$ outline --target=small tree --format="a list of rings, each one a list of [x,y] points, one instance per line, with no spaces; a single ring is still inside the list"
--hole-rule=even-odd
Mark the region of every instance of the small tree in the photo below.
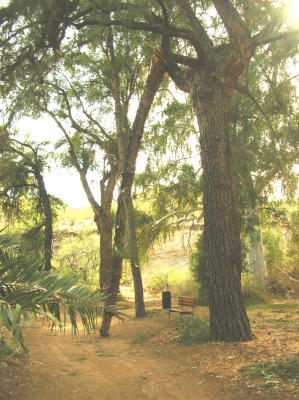
[[[2,130],[3,138],[0,145],[1,158],[0,165],[0,203],[4,212],[8,217],[20,215],[22,204],[27,198],[35,211],[35,216],[37,219],[37,225],[33,231],[37,232],[43,228],[43,250],[44,264],[43,268],[49,271],[51,268],[53,233],[53,217],[52,204],[62,204],[59,200],[49,195],[44,182],[43,173],[47,165],[46,160],[49,156],[48,152],[46,157],[43,147],[47,144],[42,142],[39,146],[29,142],[22,142],[18,140],[11,135],[7,135],[4,140],[5,130]],[[39,217],[41,215],[41,221],[38,221]]]

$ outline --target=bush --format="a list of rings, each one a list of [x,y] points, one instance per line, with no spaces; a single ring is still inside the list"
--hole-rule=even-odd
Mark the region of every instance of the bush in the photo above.
[[[177,328],[179,332],[179,336],[177,342],[177,343],[185,345],[200,344],[209,341],[209,326],[207,322],[199,317],[190,316],[186,316],[181,319],[176,319]]]
[[[270,302],[271,298],[270,294],[268,293],[266,289],[262,287],[254,286],[247,277],[248,276],[244,276],[242,280],[242,292],[243,298],[245,302],[247,305],[266,304]]]
[[[97,284],[99,277],[100,254],[99,245],[99,239],[97,234],[90,234],[90,232],[82,230],[82,231],[71,238],[65,236],[61,241],[59,246],[54,253],[53,263],[61,273],[65,274],[66,273],[74,272],[80,275],[83,281],[90,284]]]
[[[185,269],[181,269],[177,270],[171,267],[167,272],[162,272],[155,270],[153,270],[146,280],[146,288],[155,288],[155,290],[161,292],[167,290],[171,290],[173,295],[177,295],[194,296],[196,297],[198,289],[198,284],[195,283],[190,275],[189,271]]]
[[[146,283],[146,287],[154,289],[161,292],[169,289],[170,285],[168,277],[168,273],[164,272],[153,272],[147,279]]]
[[[285,247],[283,239],[281,234],[279,230],[275,232],[268,231],[264,232],[263,239],[265,250],[265,255],[268,275],[270,279],[274,279],[277,275],[278,268],[282,268],[284,264],[285,252]]]
[[[199,305],[203,305],[205,306],[209,304],[208,297],[208,276],[206,271],[204,254],[203,253],[203,235],[201,235],[197,241],[195,249],[192,251],[190,259],[190,270],[194,280],[200,284],[200,286],[198,290],[197,301]]]

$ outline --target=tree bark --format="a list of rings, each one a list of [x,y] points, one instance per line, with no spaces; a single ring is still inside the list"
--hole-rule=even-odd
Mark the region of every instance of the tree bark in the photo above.
[[[108,297],[105,304],[106,308],[108,306],[115,305],[117,299],[122,271],[122,265],[124,250],[124,242],[126,226],[126,218],[124,205],[121,192],[118,197],[118,203],[116,215],[115,226],[115,232],[113,250],[112,271],[111,271],[109,287],[108,286],[107,293]],[[100,335],[104,337],[109,336],[109,331],[112,317],[114,313],[107,311],[109,310],[104,310],[100,331]]]
[[[44,267],[44,271],[48,271],[52,268],[51,264],[52,256],[52,252],[53,230],[53,218],[51,206],[49,196],[47,192],[43,178],[38,168],[34,168],[34,174],[37,181],[42,202],[45,219],[44,220],[45,227],[44,232],[44,260],[45,258]]]
[[[229,95],[220,84],[206,81],[204,96],[202,86],[200,90],[195,87],[191,92],[200,130],[201,159],[203,171],[204,243],[209,279],[210,334],[211,339],[215,340],[238,341],[244,341],[253,339],[241,292],[241,261],[240,224],[237,211],[235,192],[231,173],[228,131],[228,105],[230,101]]]
[[[111,209],[109,213],[104,218],[103,214],[101,219],[100,240],[100,287],[104,294],[107,292],[109,286],[112,266],[113,254],[113,244],[112,246],[113,240],[112,225],[111,216]]]
[[[136,266],[135,262],[131,259],[131,268],[134,284],[135,306],[135,315],[137,318],[142,317],[144,317],[146,314],[144,302],[143,286],[142,279],[141,271],[139,266]]]
[[[144,302],[143,287],[142,279],[139,260],[138,247],[137,242],[135,222],[134,211],[133,203],[130,191],[125,200],[127,216],[128,226],[129,247],[131,268],[134,283],[135,303],[135,313],[136,317],[142,317],[146,315]]]

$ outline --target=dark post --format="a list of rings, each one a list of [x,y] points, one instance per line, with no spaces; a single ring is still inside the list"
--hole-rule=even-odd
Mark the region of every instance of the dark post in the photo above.
[[[166,291],[162,292],[162,305],[163,309],[167,309],[171,308],[171,292],[169,291]]]

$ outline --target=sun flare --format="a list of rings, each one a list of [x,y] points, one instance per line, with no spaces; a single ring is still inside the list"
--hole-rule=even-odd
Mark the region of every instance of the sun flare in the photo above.
[[[290,19],[295,25],[299,27],[299,1],[297,0],[289,0],[289,13]]]

